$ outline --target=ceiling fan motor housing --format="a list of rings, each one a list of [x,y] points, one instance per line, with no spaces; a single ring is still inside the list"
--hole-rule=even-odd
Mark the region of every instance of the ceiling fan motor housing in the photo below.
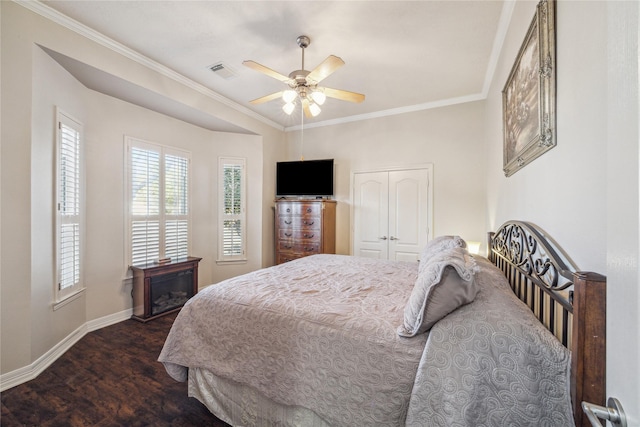
[[[304,49],[304,48],[308,47],[310,43],[310,39],[308,36],[302,35],[297,38],[297,42],[298,46]]]
[[[312,82],[307,80],[307,76],[309,75],[310,71],[304,70],[295,70],[289,74],[289,78],[293,81],[289,84],[294,86],[305,85],[307,85]]]

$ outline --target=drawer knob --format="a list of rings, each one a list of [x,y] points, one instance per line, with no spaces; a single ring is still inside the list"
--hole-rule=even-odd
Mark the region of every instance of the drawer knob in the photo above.
[[[304,234],[304,238],[313,238],[314,236],[314,234]]]
[[[292,235],[292,233],[284,233],[286,237],[291,237]]]
[[[316,222],[314,221],[310,221],[306,220],[302,222],[306,225],[312,225]]]
[[[288,225],[292,224],[292,221],[290,220],[285,220],[284,223]]]

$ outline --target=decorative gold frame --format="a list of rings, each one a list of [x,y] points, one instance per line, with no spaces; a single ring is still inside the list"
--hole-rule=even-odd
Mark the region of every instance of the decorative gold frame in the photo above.
[[[503,169],[506,176],[510,176],[535,159],[556,145],[556,116],[555,112],[556,96],[555,43],[555,0],[542,0],[538,3],[536,12],[502,92],[503,104],[503,120],[504,146]]]

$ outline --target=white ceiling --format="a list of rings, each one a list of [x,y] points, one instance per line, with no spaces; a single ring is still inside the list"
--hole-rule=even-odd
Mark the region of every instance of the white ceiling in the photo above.
[[[232,101],[285,128],[294,128],[300,124],[300,109],[288,117],[281,109],[283,103],[280,99],[256,106],[249,104],[250,100],[287,88],[284,83],[243,66],[242,61],[251,59],[285,75],[301,67],[301,50],[295,42],[299,35],[309,35],[312,44],[305,50],[305,69],[311,70],[331,54],[341,57],[346,64],[324,80],[321,85],[366,94],[365,102],[358,104],[328,98],[319,117],[305,120],[305,125],[333,123],[420,109],[484,97],[493,72],[493,67],[509,19],[508,2],[480,0],[372,1],[104,1],[69,1],[45,0],[44,4]],[[209,66],[220,62],[236,74],[231,79],[225,79],[209,70]]]

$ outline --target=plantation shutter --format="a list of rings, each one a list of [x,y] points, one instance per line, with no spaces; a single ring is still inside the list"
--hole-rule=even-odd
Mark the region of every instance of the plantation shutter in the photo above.
[[[189,253],[190,220],[189,215],[189,176],[190,158],[189,153],[127,137],[127,144],[129,155],[130,254],[129,259],[130,265],[143,265],[155,262],[163,258],[170,258],[174,260],[187,257]]]
[[[131,214],[132,218],[131,229],[131,259],[132,265],[143,265],[160,259],[160,152],[152,149],[145,149],[137,147],[131,147],[130,163],[131,177]]]
[[[228,159],[222,158],[220,162],[220,166],[222,173],[221,179],[222,185],[221,215],[222,219],[221,224],[222,236],[221,240],[220,257],[221,260],[236,260],[245,259],[246,233],[245,206],[245,164],[244,159]]]
[[[187,158],[166,154],[165,159],[165,256],[174,259],[188,257],[188,172],[189,162]]]
[[[80,125],[63,117],[58,123],[58,184],[57,195],[58,229],[58,292],[80,285],[80,255],[81,189],[80,140],[81,136]]]

